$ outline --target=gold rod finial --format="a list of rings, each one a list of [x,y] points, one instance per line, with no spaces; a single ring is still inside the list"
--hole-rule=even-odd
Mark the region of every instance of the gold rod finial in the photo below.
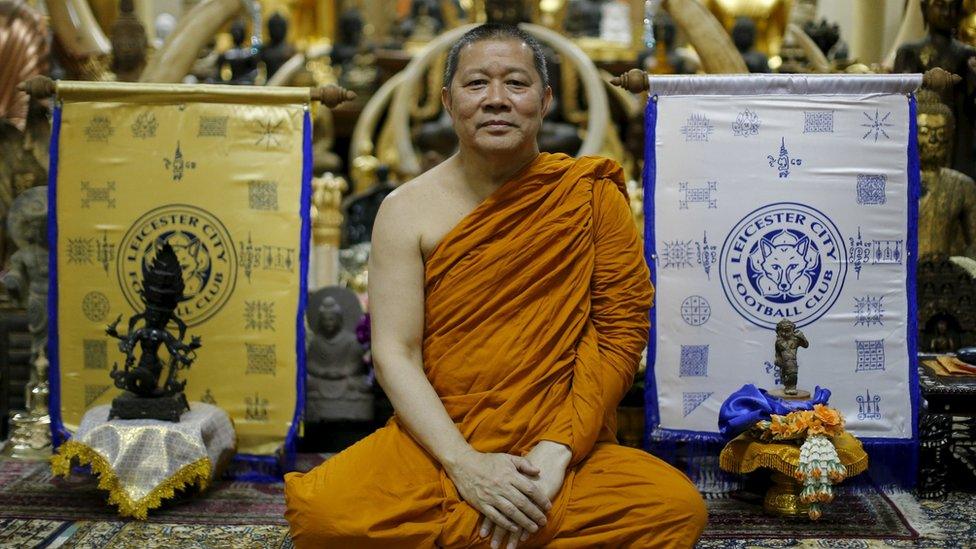
[[[333,84],[326,86],[312,89],[310,95],[313,100],[322,102],[327,108],[334,108],[344,102],[353,100],[357,97],[355,92]]]
[[[611,84],[625,89],[633,93],[640,93],[648,90],[649,86],[648,73],[636,68],[628,71],[617,77],[611,78]]]

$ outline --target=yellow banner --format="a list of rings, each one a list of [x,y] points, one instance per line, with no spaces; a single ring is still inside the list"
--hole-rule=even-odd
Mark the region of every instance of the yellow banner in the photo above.
[[[144,310],[140,295],[143,268],[165,242],[176,250],[183,272],[185,296],[176,313],[188,325],[187,336],[201,336],[203,344],[185,377],[187,400],[212,403],[226,410],[235,422],[240,453],[269,455],[282,447],[296,412],[298,316],[301,292],[303,221],[307,216],[303,146],[307,91],[253,94],[223,86],[209,95],[198,92],[205,87],[76,85],[70,88],[59,85],[60,118],[56,170],[56,350],[60,419],[69,431],[75,430],[88,407],[108,403],[120,393],[108,375],[115,363],[122,367],[125,357],[104,329],[120,315],[119,332],[128,332],[128,318]]]

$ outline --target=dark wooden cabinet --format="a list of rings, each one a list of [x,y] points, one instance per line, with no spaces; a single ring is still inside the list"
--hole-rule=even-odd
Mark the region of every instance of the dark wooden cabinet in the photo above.
[[[25,389],[30,373],[30,339],[26,311],[15,309],[1,309],[0,314],[0,438],[7,439],[9,434],[9,412],[25,409]]]

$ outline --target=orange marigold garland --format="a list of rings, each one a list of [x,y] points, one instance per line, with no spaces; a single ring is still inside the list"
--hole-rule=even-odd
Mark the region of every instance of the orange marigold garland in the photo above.
[[[794,477],[804,485],[799,497],[802,502],[810,505],[809,517],[815,521],[822,515],[821,504],[829,503],[834,497],[832,485],[843,481],[847,474],[846,468],[841,462],[833,443],[833,438],[844,432],[844,419],[837,410],[821,404],[815,404],[813,410],[794,411],[784,416],[772,414],[770,420],[757,422],[752,429],[751,434],[758,439],[765,441],[775,441],[802,440],[799,463]]]

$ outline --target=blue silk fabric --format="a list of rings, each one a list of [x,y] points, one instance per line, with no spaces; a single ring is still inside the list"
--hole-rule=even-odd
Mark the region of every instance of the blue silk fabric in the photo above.
[[[822,404],[826,405],[831,394],[829,390],[817,386],[810,400],[802,401],[789,401],[770,396],[765,389],[758,388],[752,384],[746,384],[740,389],[731,394],[723,403],[720,410],[718,423],[720,433],[724,439],[730,440],[750,428],[759,421],[771,419],[771,415],[785,415],[796,410],[812,410],[815,404]]]

